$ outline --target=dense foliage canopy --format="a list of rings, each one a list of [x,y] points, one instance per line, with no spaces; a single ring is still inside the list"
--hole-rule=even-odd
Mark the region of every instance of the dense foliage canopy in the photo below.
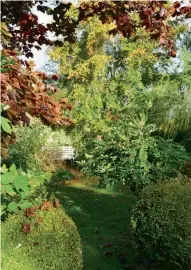
[[[173,29],[166,21],[171,17],[175,17],[185,15],[188,17],[190,16],[191,8],[186,6],[182,7],[181,6],[180,2],[170,3],[167,1],[141,1],[137,2],[117,1],[79,1],[79,5],[75,8],[71,3],[67,3],[56,1],[56,5],[50,6],[47,2],[49,1],[2,1],[2,21],[6,23],[12,36],[11,39],[11,44],[6,44],[10,48],[21,50],[28,57],[34,56],[31,50],[34,46],[38,50],[40,50],[42,44],[49,45],[53,44],[61,46],[63,45],[63,39],[73,43],[76,39],[75,30],[81,21],[87,20],[87,18],[92,17],[96,13],[103,24],[113,21],[115,24],[115,28],[110,31],[111,34],[122,33],[124,37],[129,37],[133,35],[137,27],[141,26],[145,27],[145,30],[151,33],[151,37],[160,40],[160,44],[168,48],[170,55],[174,57],[177,53],[174,49],[173,34]],[[38,22],[38,17],[31,12],[31,8],[36,6],[38,11],[53,16],[53,22],[43,25]],[[52,42],[47,35],[48,31],[52,32],[57,37],[56,41]],[[76,10],[73,16],[68,16],[68,12],[72,6],[74,10]],[[138,20],[134,20],[131,14],[136,14]],[[58,39],[61,34],[62,39]]]

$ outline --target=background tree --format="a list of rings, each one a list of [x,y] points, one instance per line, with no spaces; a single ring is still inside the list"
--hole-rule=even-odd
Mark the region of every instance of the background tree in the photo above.
[[[158,40],[152,38],[152,33],[145,31],[145,27],[141,27],[139,15],[135,12],[130,15],[133,22],[138,24],[132,36],[128,38],[119,33],[111,35],[111,31],[115,28],[115,23],[102,23],[99,16],[95,15],[80,23],[78,30],[78,36],[75,44],[65,43],[63,47],[57,47],[50,53],[54,61],[59,61],[59,72],[61,76],[60,91],[55,96],[67,96],[74,105],[74,109],[70,115],[78,122],[70,133],[85,163],[81,163],[88,172],[100,177],[102,184],[114,184],[118,181],[131,186],[135,190],[160,179],[166,179],[175,175],[177,171],[188,159],[188,155],[183,147],[176,142],[177,135],[184,131],[187,133],[190,128],[190,109],[189,105],[190,85],[188,78],[190,70],[189,63],[184,62],[184,66],[178,75],[182,80],[175,79],[170,58],[166,55],[166,49],[160,49]],[[169,161],[176,160],[176,164]],[[176,27],[181,31],[181,27]],[[168,65],[168,69],[163,68]],[[183,93],[181,89],[186,89]]]
[[[6,45],[7,47],[20,50],[28,57],[32,57],[33,55],[31,49],[34,47],[39,50],[42,44],[49,45],[53,44],[61,46],[63,45],[63,41],[75,42],[76,38],[75,31],[80,22],[83,21],[92,16],[96,13],[101,21],[102,23],[114,21],[116,27],[109,32],[112,34],[121,33],[126,37],[132,36],[138,25],[132,19],[131,15],[133,12],[139,15],[140,19],[139,24],[140,27],[144,26],[146,30],[151,33],[151,37],[154,39],[160,40],[160,44],[168,49],[171,56],[175,56],[176,54],[173,41],[174,31],[173,27],[166,21],[170,18],[177,16],[185,15],[189,18],[191,9],[190,7],[181,7],[180,2],[170,3],[167,1],[141,1],[137,2],[121,1],[109,1],[105,2],[99,1],[79,1],[79,5],[75,8],[77,16],[67,16],[68,11],[74,6],[70,3],[61,3],[57,0],[51,8],[48,1],[2,1],[2,18],[1,16],[2,21],[6,23],[12,36],[10,44]],[[36,6],[37,10],[53,16],[53,22],[49,24],[43,25],[38,23],[38,17],[31,12],[31,8]],[[63,36],[59,38],[54,42],[50,41],[47,36],[48,31],[50,31],[57,37]]]

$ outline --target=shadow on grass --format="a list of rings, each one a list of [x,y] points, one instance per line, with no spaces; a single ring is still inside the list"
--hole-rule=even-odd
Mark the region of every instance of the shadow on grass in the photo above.
[[[50,194],[54,194],[60,201],[65,211],[74,221],[81,237],[83,253],[83,258],[84,270],[180,270],[181,268],[177,265],[170,265],[154,263],[149,262],[146,266],[144,261],[138,259],[138,255],[134,243],[134,239],[130,221],[131,215],[131,211],[136,202],[136,198],[130,190],[119,187],[114,191],[103,189],[98,189],[95,181],[93,182],[86,179],[83,181],[81,180],[73,181],[68,185],[54,186],[56,185],[46,185]],[[184,268],[186,270],[190,269]]]
[[[51,188],[51,192],[55,194],[57,198],[59,198],[64,209],[73,219],[76,224],[82,240],[84,267],[85,270],[123,270],[127,264],[134,264],[136,255],[133,245],[132,233],[130,224],[131,210],[135,202],[135,198],[130,191],[125,191],[125,193],[103,190],[87,187],[83,185],[57,187]]]

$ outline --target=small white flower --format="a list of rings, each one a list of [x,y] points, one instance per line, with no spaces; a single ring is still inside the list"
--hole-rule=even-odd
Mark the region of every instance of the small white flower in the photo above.
[[[16,246],[17,249],[21,247],[23,245],[21,243]]]

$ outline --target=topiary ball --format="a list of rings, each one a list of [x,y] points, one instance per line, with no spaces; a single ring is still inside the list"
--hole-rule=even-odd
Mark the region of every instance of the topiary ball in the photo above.
[[[168,182],[166,183],[160,183],[147,187],[142,191],[140,200],[138,202],[134,210],[132,218],[132,224],[135,231],[136,241],[141,255],[145,258],[157,261],[174,263],[186,266],[187,265],[191,266],[191,183],[182,184],[178,182]]]
[[[31,216],[29,217],[24,216],[23,212],[17,215],[10,216],[2,225],[2,268],[5,270],[43,270],[47,269],[58,270],[82,270],[82,255],[80,239],[77,229],[74,223],[62,209],[58,208],[53,208],[45,211],[37,210],[35,213],[31,212]]]

